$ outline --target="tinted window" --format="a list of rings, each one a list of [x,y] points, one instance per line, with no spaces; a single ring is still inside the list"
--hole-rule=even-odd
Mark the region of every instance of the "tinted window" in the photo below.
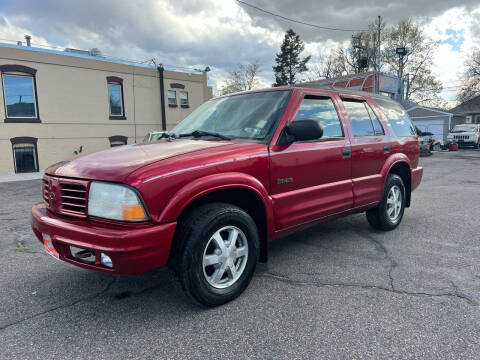
[[[121,85],[119,84],[110,84],[112,83],[108,84],[109,97],[110,105],[110,115],[117,116],[122,116],[123,114],[122,97],[122,92]]]
[[[13,147],[14,160],[15,164],[15,171],[18,173],[37,172],[38,168],[36,162],[36,146],[33,144],[15,144]]]
[[[383,128],[378,119],[375,115],[371,107],[366,102],[365,104],[366,108],[369,114],[372,121],[374,127],[375,135],[384,135],[384,131]]]
[[[7,117],[37,118],[36,112],[33,77],[29,76],[5,75],[3,77],[4,93]]]
[[[363,136],[371,136],[375,135],[374,130],[370,116],[364,102],[356,101],[343,100],[344,105],[351,124],[352,129],[354,136],[358,137]]]
[[[305,97],[303,100],[297,113],[295,120],[300,119],[313,119],[319,122],[323,130],[323,134],[322,138],[335,137],[343,137],[343,133],[340,121],[338,115],[331,99],[329,98],[317,98]]]
[[[379,99],[375,99],[376,102],[381,108],[388,120],[392,128],[396,135],[400,137],[416,135],[415,127],[413,126],[409,117],[406,112],[401,105],[395,102],[387,100]]]

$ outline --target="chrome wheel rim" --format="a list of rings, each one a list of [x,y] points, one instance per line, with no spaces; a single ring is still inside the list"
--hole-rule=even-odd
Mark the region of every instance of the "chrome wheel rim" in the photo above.
[[[245,269],[248,257],[248,243],[245,235],[242,230],[234,226],[226,226],[216,231],[210,238],[205,247],[203,254],[203,273],[206,280],[210,285],[216,288],[226,288],[234,284],[241,276]]]
[[[393,185],[390,189],[387,196],[387,215],[392,222],[394,223],[398,221],[401,213],[402,205],[402,196],[400,188],[396,185]]]

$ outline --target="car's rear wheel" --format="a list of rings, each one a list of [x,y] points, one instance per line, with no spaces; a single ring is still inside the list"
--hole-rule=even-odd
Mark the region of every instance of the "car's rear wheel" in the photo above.
[[[176,240],[184,245],[179,249],[180,253],[176,260],[180,262],[174,266],[181,284],[187,295],[204,305],[215,306],[223,304],[234,299],[243,292],[251,280],[257,263],[259,251],[259,238],[255,222],[244,210],[229,204],[215,203],[202,206],[190,214],[185,221],[179,224],[179,231]]]
[[[405,187],[402,178],[395,174],[389,174],[386,183],[381,203],[375,208],[367,210],[366,214],[369,224],[374,228],[380,230],[387,231],[395,229],[400,223],[402,219],[405,207]]]

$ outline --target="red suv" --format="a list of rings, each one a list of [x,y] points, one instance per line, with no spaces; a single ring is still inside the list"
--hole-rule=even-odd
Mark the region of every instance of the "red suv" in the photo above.
[[[418,165],[419,145],[415,130],[403,108],[397,103],[383,96],[347,91],[286,87],[243,93],[213,99],[205,103],[158,141],[119,147],[56,164],[46,170],[42,188],[44,201],[32,208],[32,229],[49,253],[57,258],[84,268],[119,274],[137,274],[170,265],[188,294],[202,304],[213,306],[232,300],[246,288],[252,277],[257,261],[267,261],[267,241],[324,220],[365,211],[370,226],[380,230],[392,230],[399,225],[406,207],[410,205],[411,193],[420,183],[423,171]]]

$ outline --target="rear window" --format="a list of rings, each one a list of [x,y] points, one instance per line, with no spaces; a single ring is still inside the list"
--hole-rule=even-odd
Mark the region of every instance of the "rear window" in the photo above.
[[[401,105],[395,102],[388,100],[379,99],[375,99],[376,103],[379,105],[386,117],[393,130],[398,137],[403,137],[416,135],[415,129],[408,115],[404,109]]]

